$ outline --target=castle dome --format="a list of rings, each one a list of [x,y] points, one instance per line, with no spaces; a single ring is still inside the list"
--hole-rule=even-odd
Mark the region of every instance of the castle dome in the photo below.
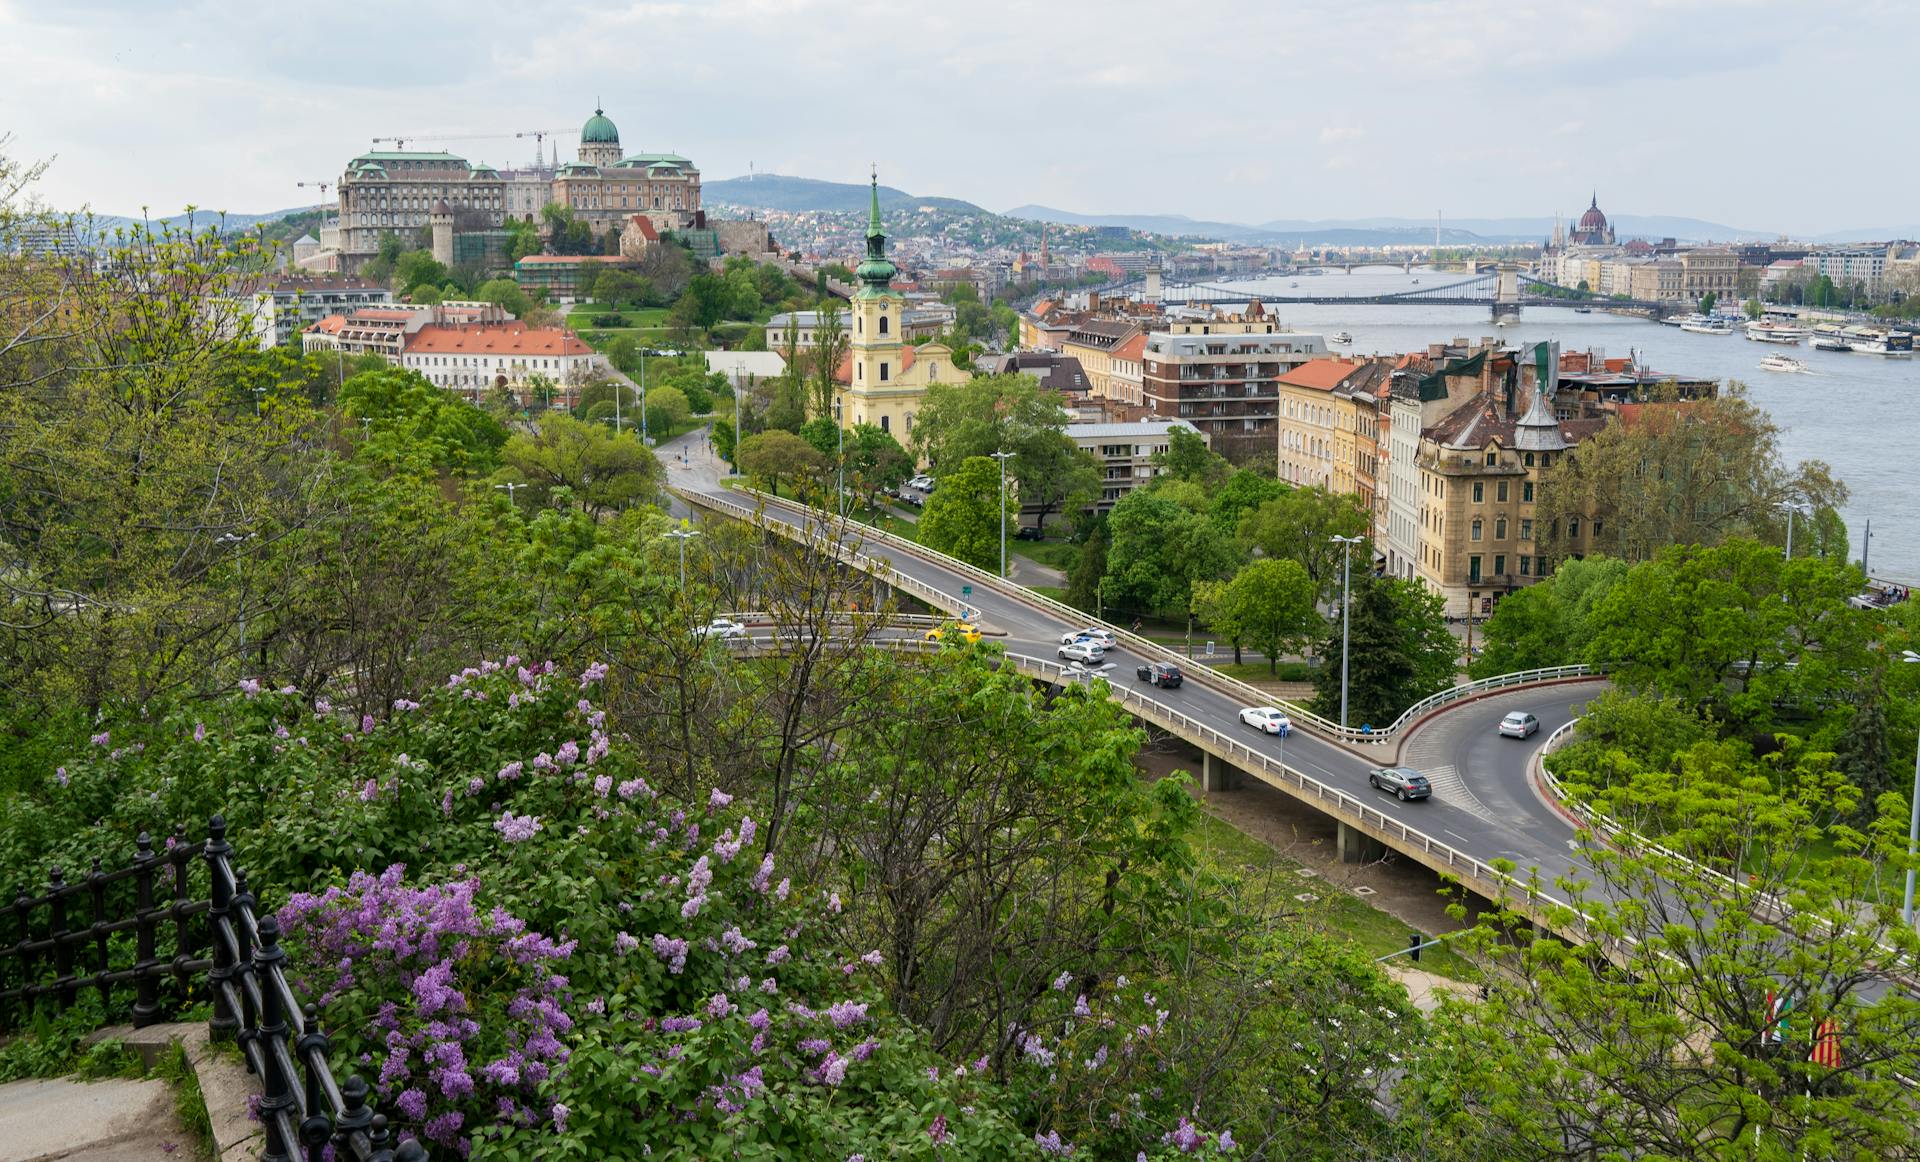
[[[1601,233],[1607,229],[1608,223],[1606,216],[1597,206],[1597,193],[1589,207],[1579,220],[1577,230],[1581,233]]]
[[[582,145],[597,144],[619,144],[619,137],[617,129],[612,121],[604,116],[604,110],[597,107],[593,116],[587,120],[583,126],[580,140]]]

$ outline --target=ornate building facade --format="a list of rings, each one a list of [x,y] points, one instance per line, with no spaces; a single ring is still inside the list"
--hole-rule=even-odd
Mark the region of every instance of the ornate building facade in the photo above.
[[[953,366],[950,349],[939,342],[909,346],[902,332],[907,298],[890,287],[898,268],[885,256],[885,236],[880,219],[876,174],[873,181],[865,257],[854,272],[860,284],[851,301],[850,353],[835,371],[837,420],[846,427],[867,423],[888,432],[904,445],[910,440],[913,420],[930,385],[968,378]]]
[[[700,222],[701,200],[699,171],[688,158],[668,153],[624,153],[615,124],[598,107],[582,128],[577,161],[561,166],[552,183],[552,201],[571,208],[576,218],[589,222],[598,234],[624,225],[636,214],[645,214],[658,230],[686,229]]]

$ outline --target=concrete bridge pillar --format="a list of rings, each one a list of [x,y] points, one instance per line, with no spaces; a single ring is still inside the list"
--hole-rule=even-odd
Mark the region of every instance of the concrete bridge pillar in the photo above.
[[[1495,321],[1508,320],[1517,321],[1521,313],[1520,268],[1517,263],[1504,262],[1497,265],[1495,280],[1495,291],[1491,314]]]
[[[1340,862],[1354,864],[1374,862],[1384,857],[1386,848],[1380,841],[1343,822],[1337,822],[1336,849]]]
[[[1162,296],[1162,275],[1160,267],[1154,266],[1148,268],[1145,273],[1145,279],[1144,300],[1148,302],[1158,302]]]
[[[1210,753],[1203,752],[1202,788],[1204,792],[1238,790],[1243,784],[1243,771]]]

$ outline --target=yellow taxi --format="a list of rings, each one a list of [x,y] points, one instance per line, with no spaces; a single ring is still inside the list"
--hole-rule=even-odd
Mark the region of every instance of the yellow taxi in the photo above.
[[[954,634],[956,639],[969,643],[978,643],[981,639],[981,632],[973,622],[961,621],[929,629],[924,636],[924,641],[939,642],[946,640],[946,634],[950,631]]]

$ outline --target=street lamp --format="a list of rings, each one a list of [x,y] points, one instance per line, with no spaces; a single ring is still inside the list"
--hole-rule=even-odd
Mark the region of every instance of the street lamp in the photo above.
[[[1006,522],[1006,462],[1015,456],[1014,452],[996,451],[988,455],[999,461],[1000,477],[1000,563],[999,576],[1004,579],[1007,575]]]
[[[1908,856],[1910,861],[1906,876],[1902,916],[1907,926],[1913,926],[1915,921],[1915,898],[1916,870],[1911,862],[1920,846],[1920,743],[1916,745],[1915,780],[1911,803]],[[1902,660],[1906,663],[1920,663],[1920,655],[1909,649],[1902,651]]]
[[[243,561],[237,561],[236,566],[242,590],[238,609],[239,653],[244,662],[246,652],[246,627]],[[240,545],[254,537],[253,533],[238,534],[227,532],[214,539],[216,544],[232,547]]]
[[[1343,546],[1342,593],[1342,652],[1340,726],[1344,729],[1348,722],[1350,600],[1350,571],[1351,547],[1364,541],[1365,537],[1333,535],[1329,539],[1331,543],[1338,543]]]
[[[517,490],[530,486],[524,483],[516,482],[509,482],[495,485],[495,489],[508,491],[510,503],[517,507]]]
[[[1783,501],[1776,504],[1776,509],[1786,512],[1787,516],[1786,557],[1790,561],[1792,557],[1793,533],[1793,523],[1795,514],[1810,518],[1812,514],[1811,507],[1803,502],[1791,501]]]
[[[836,425],[838,477],[836,500],[836,511],[841,520],[845,519],[845,471],[844,446],[843,405],[841,401],[836,399],[831,407]]]
[[[648,421],[646,405],[646,357],[644,352],[641,356],[640,406],[642,414],[641,419],[643,446],[650,447],[652,443],[648,430]]]
[[[686,543],[689,539],[701,535],[699,531],[686,528],[683,519],[683,527],[663,534],[663,536],[678,540],[679,557],[680,585],[683,601],[686,593],[686,566],[685,555]]]
[[[744,364],[736,361],[734,392],[734,416],[733,449],[729,459],[729,476],[738,475],[737,457],[739,445],[742,439],[740,413],[743,371]]]

